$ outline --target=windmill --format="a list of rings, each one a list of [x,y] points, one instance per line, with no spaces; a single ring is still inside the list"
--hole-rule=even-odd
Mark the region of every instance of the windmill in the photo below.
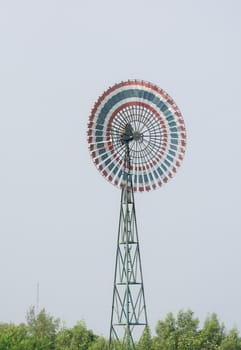
[[[148,326],[140,251],[134,197],[134,192],[140,192],[149,191],[160,187],[173,177],[181,163],[185,152],[186,138],[185,126],[181,113],[172,98],[163,90],[151,83],[139,80],[129,80],[115,85],[111,87],[101,95],[95,104],[88,121],[88,141],[90,154],[98,170],[109,182],[121,189],[121,197],[116,255],[109,344],[110,349],[115,349],[118,343],[124,349],[130,350],[135,349],[136,333]]]

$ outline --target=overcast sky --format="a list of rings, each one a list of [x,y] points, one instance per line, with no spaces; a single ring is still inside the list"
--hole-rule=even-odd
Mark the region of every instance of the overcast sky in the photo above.
[[[175,314],[181,309],[191,309],[202,322],[209,313],[216,312],[228,329],[236,325],[241,331],[241,215],[241,156],[241,116],[239,107],[241,86],[241,2],[237,0],[169,0],[122,0],[83,1],[71,0],[0,0],[0,239],[0,322],[22,322],[30,305],[36,305],[38,282],[39,286],[39,309],[45,308],[52,315],[59,317],[71,326],[81,319],[96,333],[108,336],[109,330],[120,199],[120,190],[111,185],[98,173],[89,155],[86,138],[86,128],[88,117],[95,101],[109,86],[121,81],[134,78],[150,81],[168,92],[182,111],[187,130],[187,149],[184,161],[176,176],[164,187],[150,193],[139,194],[135,196],[148,316],[152,333],[158,320],[164,318],[169,310]]]

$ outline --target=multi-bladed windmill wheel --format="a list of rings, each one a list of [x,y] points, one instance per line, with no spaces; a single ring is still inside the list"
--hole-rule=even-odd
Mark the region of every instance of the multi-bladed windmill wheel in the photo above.
[[[148,191],[156,188],[167,182],[173,175],[181,164],[185,151],[186,137],[185,128],[182,116],[177,106],[171,97],[163,90],[148,82],[137,80],[129,80],[115,85],[101,95],[95,105],[89,118],[88,129],[88,140],[90,153],[97,168],[106,179],[118,187],[123,188],[125,184],[125,178],[122,173],[127,166],[132,176],[133,191]],[[128,144],[130,162],[126,165],[126,145]]]

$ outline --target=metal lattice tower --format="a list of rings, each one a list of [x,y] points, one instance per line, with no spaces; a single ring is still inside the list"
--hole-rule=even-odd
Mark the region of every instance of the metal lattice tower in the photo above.
[[[138,236],[134,197],[134,191],[149,191],[161,186],[173,177],[181,163],[185,152],[186,140],[186,132],[182,116],[177,106],[170,96],[163,90],[151,83],[138,80],[130,80],[112,86],[100,96],[91,113],[88,124],[88,140],[90,154],[97,168],[108,181],[121,189],[121,199],[114,282],[110,330],[109,349],[116,349],[133,350],[140,332],[148,325]]]
[[[126,141],[126,165],[123,176],[126,176],[126,184],[122,190],[117,245],[115,270],[113,296],[111,319],[109,347],[115,349],[116,343],[121,343],[123,348],[128,349],[135,349],[135,331],[139,328],[143,329],[148,325],[142,272],[140,252],[136,217],[134,197],[131,175],[129,170],[130,166],[129,148],[128,141]]]

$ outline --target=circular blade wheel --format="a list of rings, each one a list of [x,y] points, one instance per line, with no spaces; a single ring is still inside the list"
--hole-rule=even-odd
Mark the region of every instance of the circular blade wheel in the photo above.
[[[167,182],[176,172],[182,161],[185,152],[186,140],[186,134],[184,122],[181,114],[177,106],[170,96],[163,90],[148,82],[137,80],[130,80],[114,85],[101,95],[95,105],[89,118],[88,127],[88,141],[90,154],[97,168],[106,179],[118,187],[123,188],[126,181],[126,176],[124,176],[127,167],[132,179],[132,183],[134,191],[148,191],[156,188]],[[129,161],[126,165],[126,153],[127,143],[129,152]]]

